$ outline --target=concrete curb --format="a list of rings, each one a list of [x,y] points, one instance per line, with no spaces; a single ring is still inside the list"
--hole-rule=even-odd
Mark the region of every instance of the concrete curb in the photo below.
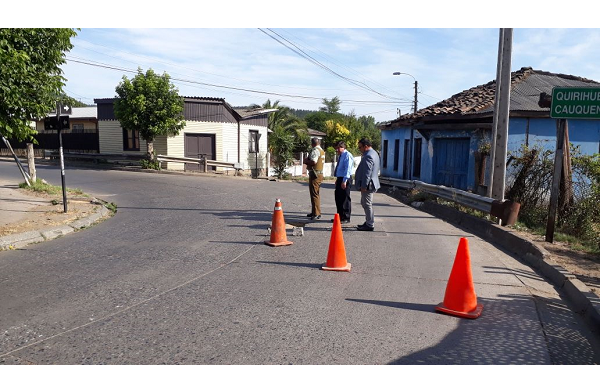
[[[30,244],[42,242],[54,239],[68,234],[87,227],[93,224],[103,217],[107,216],[110,212],[102,203],[100,209],[100,210],[89,216],[77,220],[71,223],[62,226],[50,227],[36,231],[32,231],[0,237],[0,251],[22,248]]]
[[[514,254],[530,266],[538,270],[566,295],[576,312],[582,315],[595,330],[600,331],[600,298],[591,292],[590,288],[561,266],[552,262],[550,255],[543,247],[539,247],[533,242],[514,233],[510,229],[464,213],[449,207],[435,203],[424,202],[422,203],[413,203],[414,207],[446,221],[459,225],[489,242],[493,243]]]

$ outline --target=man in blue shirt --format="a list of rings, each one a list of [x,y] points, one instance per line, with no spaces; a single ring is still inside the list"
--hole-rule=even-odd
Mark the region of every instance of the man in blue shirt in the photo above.
[[[340,216],[340,220],[342,224],[346,224],[350,222],[351,212],[351,204],[350,191],[352,183],[352,172],[354,165],[354,159],[352,154],[346,150],[346,145],[344,141],[339,141],[335,146],[339,159],[335,169],[334,176],[336,177],[335,188],[335,193],[334,191],[337,212]]]

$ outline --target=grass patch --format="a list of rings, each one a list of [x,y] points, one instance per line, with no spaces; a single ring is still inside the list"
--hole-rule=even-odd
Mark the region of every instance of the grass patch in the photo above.
[[[105,201],[104,205],[107,209],[113,213],[116,213],[117,211],[117,205],[115,203],[111,202],[110,203],[106,202]]]
[[[51,195],[57,195],[62,194],[62,186],[56,186],[45,183],[42,179],[37,179],[35,183],[29,186],[25,183],[19,184],[19,187],[33,192],[44,193]],[[74,189],[70,188],[66,188],[67,193],[74,195],[84,195],[83,191],[77,188]]]

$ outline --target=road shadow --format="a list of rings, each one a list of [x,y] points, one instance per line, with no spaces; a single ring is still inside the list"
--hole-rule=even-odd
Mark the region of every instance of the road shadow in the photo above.
[[[434,307],[435,309],[435,305],[425,304],[421,304],[401,302],[390,301],[372,300],[358,299],[348,298],[345,300],[349,301],[382,306],[407,310],[426,312],[430,312],[435,315]]]
[[[573,325],[574,313],[559,300],[537,298],[527,295],[503,295],[496,299],[477,299],[484,307],[480,317],[476,319],[464,319],[436,312],[433,305],[386,301],[354,299],[345,299],[354,302],[372,304],[391,308],[427,312],[439,317],[433,320],[448,320],[456,323],[457,328],[432,347],[409,354],[388,362],[393,365],[527,365],[550,364],[581,365],[592,365],[600,362],[600,355],[593,351],[596,340],[587,338]],[[532,309],[538,314],[527,315]],[[424,332],[435,326],[423,327]],[[549,323],[543,319],[552,317]]]
[[[280,265],[296,267],[313,268],[320,269],[323,265],[324,264],[304,263],[294,263],[288,262],[268,261],[255,261],[258,263],[269,264]]]

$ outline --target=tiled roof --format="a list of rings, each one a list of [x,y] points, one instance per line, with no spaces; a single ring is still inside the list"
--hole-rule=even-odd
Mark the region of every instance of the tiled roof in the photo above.
[[[519,70],[511,73],[510,111],[549,111],[549,108],[540,108],[538,103],[541,92],[551,94],[553,86],[571,87],[590,86],[600,86],[598,82],[580,77],[570,75],[551,73],[532,69],[531,67],[524,67]],[[437,116],[463,116],[472,114],[493,112],[495,98],[496,84],[495,80],[485,84],[474,87],[454,95],[447,99],[417,111],[417,114],[407,114],[391,122],[418,119]]]

